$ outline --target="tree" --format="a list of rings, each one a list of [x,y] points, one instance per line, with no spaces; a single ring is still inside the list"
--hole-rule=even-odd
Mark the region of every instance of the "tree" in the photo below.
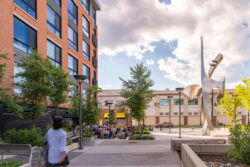
[[[18,116],[20,117],[22,116],[21,113],[22,109],[20,105],[17,104],[15,99],[13,95],[9,95],[5,92],[9,89],[4,89],[0,87],[0,104],[7,107],[9,112],[13,112],[14,113]],[[0,63],[0,83],[1,83],[4,76],[5,71],[6,63],[2,63],[1,65]],[[0,60],[3,59],[7,59],[7,56],[4,54],[0,54]]]
[[[130,113],[131,117],[135,119],[138,123],[139,133],[140,131],[140,136],[142,136],[142,133],[141,124],[145,117],[145,111],[148,106],[148,104],[152,99],[153,95],[153,91],[150,89],[154,84],[153,80],[150,79],[151,71],[141,63],[142,64],[138,64],[134,67],[130,67],[130,71],[131,79],[127,80],[127,81],[121,78],[120,79],[122,82],[122,87],[121,96],[125,98],[126,100],[123,105],[126,105],[130,111]]]
[[[68,80],[68,73],[67,73],[63,70],[61,66],[56,66],[51,63],[48,62],[49,69],[51,70],[49,78],[51,84],[51,88],[49,96],[49,100],[50,100],[52,106],[56,108],[57,115],[59,114],[58,111],[58,109],[59,105],[64,103],[67,102],[67,95],[68,94],[64,93],[69,91],[69,86],[73,83]]]
[[[238,96],[238,98],[241,102],[244,107],[249,111],[250,109],[250,78],[247,78],[242,80],[243,84],[244,85],[239,84],[236,88],[235,90],[235,94],[239,95]]]
[[[100,92],[101,92],[101,89],[99,87],[95,86],[91,86],[87,89],[86,96],[85,97],[83,93],[81,99],[82,99],[81,103],[82,107],[82,113],[83,113],[82,117],[82,121],[87,124],[95,124],[98,122],[99,118],[99,114],[101,109],[99,107],[97,99],[95,95]],[[75,115],[78,116],[79,116],[79,93],[77,93],[70,99],[71,103],[70,112]],[[90,98],[86,98],[87,95]]]
[[[230,95],[229,92],[225,92],[223,97],[221,98],[220,99],[218,108],[218,112],[224,114],[222,115],[227,115],[232,120],[228,123],[232,123],[237,122],[240,120],[235,120],[235,106],[236,104],[236,110],[241,106],[241,102],[238,97],[235,98]],[[236,99],[236,103],[235,104],[235,99]]]
[[[118,124],[117,123],[115,120],[114,113],[115,115],[115,111],[114,110],[110,110],[109,113],[109,117],[107,122],[106,123],[111,127],[114,125]]]
[[[51,71],[48,64],[50,64],[51,63],[49,59],[44,59],[41,54],[34,50],[33,49],[30,55],[22,56],[20,60],[21,61],[17,63],[17,67],[24,69],[23,70],[23,71],[18,73],[15,77],[19,77],[22,79],[18,81],[19,82],[13,84],[21,91],[21,96],[19,96],[19,100],[26,110],[23,115],[28,118],[32,119],[32,126],[34,129],[36,122],[37,119],[44,114],[44,111],[46,104],[47,97],[50,95],[52,81],[51,83],[50,79],[50,75]]]

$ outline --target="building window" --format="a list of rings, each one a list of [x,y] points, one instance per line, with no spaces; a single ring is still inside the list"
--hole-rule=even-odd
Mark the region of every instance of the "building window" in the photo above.
[[[90,5],[89,0],[80,0],[80,2],[82,5],[82,6],[89,15],[89,11]]]
[[[169,100],[167,99],[160,99],[160,106],[169,105]]]
[[[72,0],[68,0],[68,15],[71,20],[76,24],[77,24],[77,22],[78,16],[77,18],[78,14],[78,9],[74,2]]]
[[[77,75],[78,73],[78,60],[69,54],[68,57],[68,69],[69,75],[74,76],[72,75]]]
[[[162,117],[164,113],[160,113],[160,114]]]
[[[188,112],[188,115],[192,115],[192,112]]]
[[[54,65],[59,66],[61,65],[61,48],[60,48],[55,44],[52,42],[48,40],[47,41],[47,55],[50,59]]]
[[[68,98],[71,98],[77,94],[77,89],[79,88],[75,85],[70,85],[69,88],[68,94]]]
[[[175,111],[174,115],[178,115],[177,111],[176,113]]]
[[[90,84],[90,68],[84,64],[83,65],[83,75],[87,76],[87,77],[84,81],[85,83]]]
[[[165,113],[165,115],[169,115],[169,113]]]
[[[88,21],[85,16],[82,16],[82,30],[85,35],[89,38],[90,26],[90,25]]]
[[[14,4],[15,3],[29,14],[34,18],[36,18],[36,0],[14,0]]]
[[[83,49],[82,54],[85,59],[89,61],[90,61],[90,47],[87,42],[83,40],[82,43],[82,47]]]
[[[14,63],[14,75],[15,75],[24,71],[23,68],[19,67],[18,68],[15,62]],[[14,93],[19,94],[21,94],[22,93],[20,89],[14,86]],[[14,79],[14,83],[16,83],[22,81],[22,77],[15,77]]]
[[[77,51],[78,49],[78,37],[76,32],[69,26],[68,27],[68,45],[73,48],[73,49]]]
[[[181,112],[181,115],[183,115],[183,112]]]
[[[238,115],[241,115],[241,112],[238,112]]]
[[[174,104],[177,105],[181,104],[182,106],[184,103],[184,99],[174,99]]]
[[[14,47],[24,52],[25,53],[31,53],[31,49],[29,48],[36,49],[37,47],[37,35],[36,31],[31,28],[24,23],[20,20],[18,18],[14,17]]]
[[[61,17],[58,15],[56,13],[52,8],[47,5],[47,28],[57,36],[60,38],[61,36]]]
[[[57,3],[55,4],[58,4],[58,6],[61,6],[61,0],[53,0]]]
[[[92,19],[95,24],[96,24],[96,11],[93,7],[92,13],[93,11],[92,15]]]
[[[198,99],[196,98],[197,99],[189,100],[188,101],[188,105],[198,105]]]
[[[194,115],[198,115],[198,112],[194,112]]]

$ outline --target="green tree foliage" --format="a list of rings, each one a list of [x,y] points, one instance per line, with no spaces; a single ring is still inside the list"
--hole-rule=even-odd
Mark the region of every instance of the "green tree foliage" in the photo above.
[[[244,85],[239,84],[236,88],[235,90],[235,94],[239,95],[238,96],[238,98],[241,102],[244,107],[246,107],[247,110],[250,110],[250,78],[247,78],[242,80],[243,84]]]
[[[110,110],[109,113],[109,117],[107,122],[106,123],[111,127],[114,125],[118,124],[117,123],[115,120],[115,116],[114,118],[115,114],[115,111],[114,110]]]
[[[154,84],[153,80],[150,79],[151,71],[141,63],[142,64],[138,64],[134,67],[130,67],[130,71],[131,79],[127,80],[120,78],[123,87],[121,92],[121,96],[125,98],[126,100],[123,104],[127,106],[129,108],[131,117],[135,119],[138,123],[138,127],[140,132],[140,135],[142,135],[141,124],[145,117],[145,111],[148,106],[148,104],[152,99],[153,95],[153,91],[150,89]]]
[[[97,99],[95,95],[100,92],[101,92],[101,89],[99,87],[95,86],[90,86],[87,90],[87,94],[86,96],[82,95],[81,99],[82,99],[81,103],[82,107],[82,114],[83,112],[82,119],[83,117],[82,121],[87,124],[96,124],[99,119],[99,114],[101,109],[99,107]],[[77,116],[79,116],[79,93],[78,93],[72,97],[70,101],[71,101],[71,105],[70,110],[71,113]],[[87,96],[90,98],[85,98]]]
[[[63,104],[67,102],[67,96],[66,92],[70,91],[69,90],[69,86],[73,83],[68,80],[68,73],[67,73],[63,70],[61,66],[56,66],[51,63],[48,62],[49,68],[51,72],[49,73],[49,77],[51,89],[50,91],[49,98],[50,101],[52,106],[56,108],[57,114],[59,114],[58,112],[58,108],[60,104]]]
[[[47,99],[50,94],[51,89],[51,85],[50,76],[51,72],[50,65],[51,63],[49,59],[44,59],[41,54],[34,50],[33,50],[31,54],[26,56],[22,56],[20,60],[21,61],[17,63],[17,67],[24,69],[23,70],[23,71],[18,73],[15,77],[19,77],[22,78],[21,80],[16,83],[15,84],[16,87],[21,90],[21,96],[19,96],[19,100],[21,103],[25,108],[26,112],[23,113],[24,117],[32,119],[32,125],[34,129],[36,122],[38,118],[44,114],[44,110],[46,105]]]
[[[5,92],[9,89],[4,89],[0,87],[0,105],[4,105],[4,106],[8,107],[8,111],[11,112],[15,113],[16,114],[20,117],[22,116],[21,113],[22,108],[17,104],[15,99],[13,95],[10,95]],[[0,65],[0,83],[1,83],[4,76],[5,71],[6,63],[1,63]],[[0,62],[2,62],[3,59],[7,59],[7,56],[3,54],[0,54]]]
[[[231,120],[229,123],[233,124],[235,122],[233,121],[237,122],[240,120],[235,120],[235,104],[236,104],[236,111],[241,105],[241,103],[238,97],[235,98],[231,96],[229,92],[225,92],[223,97],[220,99],[218,108],[218,112],[224,114],[222,115],[227,115],[227,116],[232,119]],[[236,99],[236,103],[235,103],[235,99]]]
[[[230,128],[230,137],[232,145],[232,149],[231,149],[227,151],[227,155],[231,160],[234,164],[245,164],[249,166],[250,166],[250,129],[249,125],[248,125],[244,127],[240,125],[236,125],[236,126]]]
[[[236,105],[236,111],[241,107],[243,107],[249,111],[250,109],[250,89],[249,91],[250,85],[250,78],[246,78],[248,79],[243,79],[243,85],[239,84],[234,91],[233,95],[237,95],[237,97],[236,98],[231,96],[229,92],[225,92],[223,97],[220,99],[218,109],[219,109],[218,112],[228,116],[231,118],[231,122],[229,123],[233,123],[235,118],[235,103]],[[240,120],[236,120],[237,123]]]

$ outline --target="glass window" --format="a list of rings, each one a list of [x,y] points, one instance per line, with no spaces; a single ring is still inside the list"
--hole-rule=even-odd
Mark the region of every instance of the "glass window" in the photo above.
[[[86,75],[87,77],[88,78],[83,81],[88,84],[90,83],[90,68],[84,64],[83,65],[83,75]]]
[[[184,103],[184,99],[174,99],[174,104],[177,105],[181,104],[182,106]]]
[[[89,15],[89,11],[90,5],[89,0],[80,0],[80,2],[82,5],[82,6]]]
[[[68,0],[68,15],[71,20],[76,24],[78,24],[77,19],[78,19],[77,15],[78,17],[78,11],[77,7],[73,1],[72,0]]]
[[[77,51],[78,49],[78,41],[77,34],[69,25],[68,28],[68,45],[73,48],[73,49]]]
[[[198,99],[194,99],[192,100],[188,100],[188,105],[198,105]]]
[[[52,8],[47,5],[47,28],[56,35],[60,38],[61,36],[61,17],[58,15],[56,13]]]
[[[77,75],[78,73],[78,60],[72,56],[70,55],[68,55],[68,69],[69,75],[74,76],[72,75]]]
[[[82,51],[83,56],[86,60],[90,61],[90,47],[87,42],[83,40],[82,42],[83,52]]]
[[[75,85],[71,85],[69,86],[68,97],[71,98],[75,95],[77,94],[77,89],[79,88]]]
[[[93,7],[93,11],[92,9],[93,13],[92,14],[92,19],[95,24],[96,22],[96,11]]]
[[[167,105],[169,105],[169,100],[167,99],[160,99],[160,106]]]
[[[61,48],[60,48],[55,44],[49,40],[47,40],[47,55],[51,60],[54,65],[59,66],[61,65]]]
[[[35,30],[34,30],[28,26],[20,20],[18,18],[14,17],[14,47],[22,51],[27,54],[31,52],[30,48],[35,49],[36,49],[37,42],[36,37],[37,39],[36,35],[37,35]]]
[[[82,30],[85,35],[89,38],[89,35],[90,25],[88,21],[85,16],[82,16]]]
[[[36,18],[36,0],[14,0],[14,4],[15,3],[29,14],[34,18]]]
[[[57,6],[61,6],[61,0],[53,0],[59,5]]]
[[[16,74],[24,71],[22,68],[18,67],[17,66],[15,62],[14,65],[14,75],[16,75]],[[14,86],[14,93],[19,94],[21,94],[21,90],[18,88]],[[20,82],[22,79],[22,77],[15,77],[14,79],[14,83]]]

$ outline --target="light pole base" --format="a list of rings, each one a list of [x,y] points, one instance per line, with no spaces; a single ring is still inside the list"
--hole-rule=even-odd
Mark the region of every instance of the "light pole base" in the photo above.
[[[80,146],[79,148],[78,146],[78,149],[82,149],[84,148]]]
[[[182,138],[180,135],[178,138]]]

